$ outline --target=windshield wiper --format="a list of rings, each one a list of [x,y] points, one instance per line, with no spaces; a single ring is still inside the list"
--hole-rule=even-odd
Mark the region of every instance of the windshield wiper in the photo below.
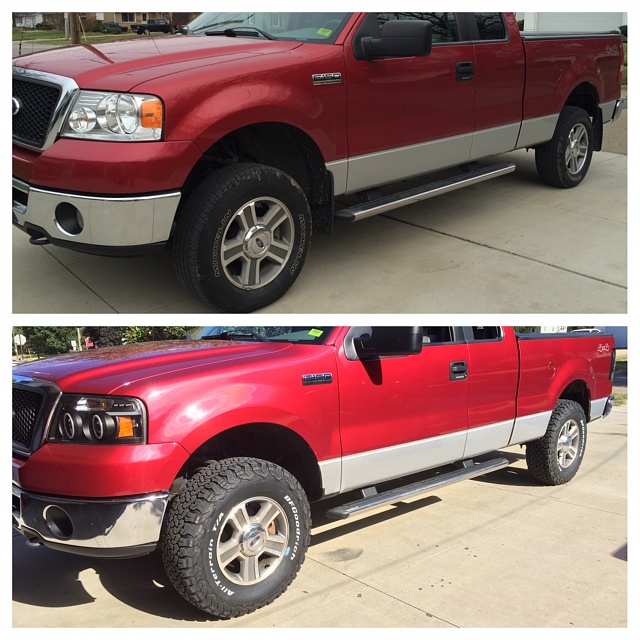
[[[213,335],[204,337],[201,339],[224,340],[250,340],[262,342],[266,342],[269,340],[257,333],[249,331],[233,330],[231,331],[225,331],[217,335]]]
[[[261,36],[269,40],[278,40],[273,35],[256,27],[250,26],[246,26],[242,27],[227,28],[222,30],[212,30],[204,32],[206,36],[212,36],[223,35],[227,37],[247,36],[254,37]]]

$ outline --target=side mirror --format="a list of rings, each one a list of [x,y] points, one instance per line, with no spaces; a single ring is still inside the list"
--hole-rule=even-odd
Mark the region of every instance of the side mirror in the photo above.
[[[422,350],[422,327],[372,327],[370,336],[356,339],[354,344],[358,357],[362,359],[385,356],[402,356],[419,354]]]
[[[426,20],[390,20],[383,24],[380,37],[365,36],[361,40],[362,51],[366,59],[371,59],[389,57],[403,57],[426,56],[430,55],[432,44],[432,23]]]

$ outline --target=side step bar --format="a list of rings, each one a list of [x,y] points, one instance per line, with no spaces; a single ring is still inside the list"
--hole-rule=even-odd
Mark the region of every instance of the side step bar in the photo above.
[[[355,222],[405,206],[412,204],[468,186],[474,185],[487,180],[505,175],[514,171],[516,166],[512,163],[503,163],[467,172],[461,175],[437,181],[388,196],[371,201],[335,211],[334,219]]]
[[[363,489],[364,498],[327,510],[326,517],[333,519],[345,519],[354,514],[361,513],[411,497],[415,497],[420,494],[438,488],[504,468],[510,464],[506,458],[497,458],[483,463],[475,464],[471,461],[465,461],[461,469],[378,494],[371,495],[373,488]]]

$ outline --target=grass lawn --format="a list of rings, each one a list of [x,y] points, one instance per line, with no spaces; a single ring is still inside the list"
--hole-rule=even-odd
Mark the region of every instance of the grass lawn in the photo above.
[[[53,31],[37,30],[33,29],[29,30],[16,29],[12,29],[12,41],[34,42],[35,41],[50,44],[58,44],[62,45],[71,44],[70,40],[66,40],[64,32],[52,30]],[[110,34],[94,33],[92,32],[85,35],[81,34],[81,43],[89,43],[104,42],[143,37],[129,31],[121,34]],[[155,35],[164,36],[167,34],[154,34]]]

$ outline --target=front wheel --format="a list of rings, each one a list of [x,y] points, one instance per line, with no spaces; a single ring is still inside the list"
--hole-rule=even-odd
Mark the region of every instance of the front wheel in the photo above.
[[[204,303],[220,311],[233,312],[249,312],[273,303],[285,293],[298,277],[308,251],[311,233],[311,215],[307,200],[302,190],[292,178],[280,170],[263,165],[246,163],[228,166],[213,173],[198,186],[188,199],[179,220],[175,246],[176,269],[181,283]]]
[[[252,458],[234,458],[215,462],[201,469],[171,503],[165,518],[161,545],[165,570],[176,590],[188,601],[203,611],[222,618],[231,618],[246,614],[270,603],[285,591],[298,572],[305,556],[310,536],[310,509],[305,493],[295,478],[282,468],[272,463]]]
[[[553,138],[548,142],[537,147],[535,157],[538,174],[541,180],[549,185],[564,188],[576,187],[585,177],[589,169],[594,148],[594,135],[592,122],[586,111],[579,107],[567,106],[561,111],[556,127]]]
[[[568,400],[559,400],[551,416],[547,430],[543,437],[526,445],[526,459],[529,470],[535,478],[544,484],[551,485],[559,485],[570,481],[576,474],[582,462],[586,445],[587,432],[585,415],[583,409],[577,402]]]

